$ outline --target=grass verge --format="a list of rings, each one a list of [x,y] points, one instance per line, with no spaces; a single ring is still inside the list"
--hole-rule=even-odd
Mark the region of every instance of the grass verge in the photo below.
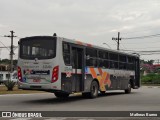
[[[140,84],[143,86],[160,86],[160,84]]]
[[[3,85],[1,85],[0,88],[0,95],[7,94],[25,94],[38,93],[45,93],[43,91],[29,90],[24,90],[18,89],[18,88],[17,84],[13,89],[13,91],[7,91],[7,88]]]

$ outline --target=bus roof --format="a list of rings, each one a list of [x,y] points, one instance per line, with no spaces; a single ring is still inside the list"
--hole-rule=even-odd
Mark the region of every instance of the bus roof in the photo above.
[[[110,49],[103,47],[95,45],[94,45],[87,43],[77,40],[73,39],[69,39],[61,37],[58,38],[60,38],[67,42],[69,42],[77,44],[84,46],[87,46],[91,48],[95,48],[108,51],[111,52],[113,52],[125,55],[129,55],[130,56],[139,58],[139,54],[132,54],[120,51],[116,50]]]
[[[37,38],[40,37],[45,38],[49,37],[47,38],[52,38],[56,37],[63,40],[64,41],[76,44],[89,47],[91,48],[95,48],[108,51],[111,52],[113,52],[125,55],[129,55],[130,56],[139,58],[139,54],[135,54],[137,53],[133,54],[124,52],[116,50],[110,49],[103,47],[95,45],[89,44],[91,43],[86,43],[79,40],[74,39],[70,39],[62,37],[54,36],[33,36],[29,37],[22,38],[19,40],[24,39]]]

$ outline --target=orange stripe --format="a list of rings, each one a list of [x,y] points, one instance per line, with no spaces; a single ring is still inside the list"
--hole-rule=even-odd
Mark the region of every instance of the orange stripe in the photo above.
[[[104,84],[106,84],[109,79],[109,74],[107,72],[106,80],[105,78]]]
[[[107,75],[107,74],[105,71],[102,76],[102,79],[103,83],[105,79]]]
[[[107,83],[110,88],[111,85],[111,81],[109,80],[108,79]]]
[[[80,41],[76,41],[78,45],[79,44],[82,45],[84,44]]]
[[[92,45],[90,44],[85,44],[89,47],[92,47]]]
[[[101,68],[98,68],[98,70],[101,76],[102,76],[102,72],[103,73]]]
[[[90,68],[91,73],[93,78],[97,78],[97,75],[94,69],[95,68]]]

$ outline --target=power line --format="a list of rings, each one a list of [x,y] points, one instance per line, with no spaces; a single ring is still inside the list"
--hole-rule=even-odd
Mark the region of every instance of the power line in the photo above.
[[[153,34],[155,35],[142,36],[135,37],[123,38],[121,39],[140,39],[141,37],[141,39],[153,37],[160,37],[160,34]]]
[[[127,49],[124,45],[123,41],[121,41],[121,45],[126,49]]]
[[[160,48],[160,47],[144,47],[146,48],[140,47],[142,48],[129,48],[132,49],[142,49],[155,48]],[[126,47],[125,49],[127,50]],[[123,50],[122,48],[121,50]]]
[[[160,39],[159,41],[151,42],[145,42],[147,41],[143,42],[141,41],[140,43],[138,40],[138,43],[122,43],[125,44],[136,44],[141,43],[146,44],[159,43],[160,43]]]
[[[0,42],[4,47],[5,48],[9,51],[10,51],[8,47],[4,44],[2,44],[4,43],[0,41]]]
[[[160,48],[160,47],[149,47],[141,48],[143,47],[139,48],[129,48],[132,49],[143,49],[154,48]]]
[[[119,45],[125,49],[127,49],[122,43]]]
[[[140,51],[131,50],[121,49],[121,51],[136,52],[141,53],[160,53],[160,50],[152,50]]]

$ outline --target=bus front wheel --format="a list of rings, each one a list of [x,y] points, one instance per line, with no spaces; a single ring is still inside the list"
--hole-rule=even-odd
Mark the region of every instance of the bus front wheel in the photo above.
[[[126,88],[125,91],[126,94],[131,93],[131,83],[129,81],[128,86],[127,90]]]
[[[65,93],[57,92],[55,93],[54,93],[57,98],[66,98],[70,95],[67,93]]]
[[[97,82],[96,81],[92,81],[90,89],[90,93],[88,94],[90,94],[90,98],[96,98],[98,95],[98,89],[99,87]]]

